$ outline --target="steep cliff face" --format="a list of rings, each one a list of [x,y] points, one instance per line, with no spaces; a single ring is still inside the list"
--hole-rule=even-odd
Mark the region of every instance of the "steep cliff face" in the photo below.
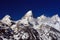
[[[20,19],[16,21],[11,20],[11,17],[8,15],[5,16],[5,18],[4,16],[2,20],[0,20],[0,40],[60,40],[60,17],[57,15],[55,15],[51,17],[47,17],[43,15],[39,16],[41,17],[34,18],[32,14],[32,11],[31,10],[27,12],[26,15],[25,15]]]

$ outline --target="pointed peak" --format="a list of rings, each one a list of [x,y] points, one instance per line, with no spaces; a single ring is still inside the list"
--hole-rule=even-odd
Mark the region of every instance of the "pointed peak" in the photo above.
[[[2,20],[10,19],[11,17],[9,15],[5,15]]]
[[[8,19],[12,18],[8,15],[5,15],[2,20]]]
[[[57,15],[52,16],[52,18],[59,18],[58,14],[55,14]]]
[[[27,12],[22,18],[23,19],[30,19],[28,18],[33,17],[32,12],[31,10]]]
[[[46,16],[45,15],[41,15],[40,18],[46,18]]]
[[[32,11],[31,10],[27,12],[24,17],[31,17],[32,15]]]
[[[6,15],[2,18],[10,18],[10,16],[8,15]]]
[[[39,16],[42,17],[46,17],[43,15]]]
[[[58,14],[57,14],[55,15],[54,16],[54,17],[58,17]]]
[[[47,18],[45,15],[41,15],[40,17],[37,17],[37,19],[42,21],[43,20]]]
[[[1,21],[3,23],[8,25],[9,27],[11,24],[10,16],[8,15],[6,15],[6,17],[5,15]]]

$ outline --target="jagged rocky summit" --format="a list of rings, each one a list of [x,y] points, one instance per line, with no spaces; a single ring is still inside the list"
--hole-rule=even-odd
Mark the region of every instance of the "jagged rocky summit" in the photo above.
[[[60,40],[60,17],[57,15],[55,15],[51,17],[47,17],[43,15],[39,16],[41,17],[34,18],[32,14],[32,11],[31,10],[27,12],[26,15],[25,15],[20,19],[16,21],[11,20],[11,17],[8,15],[7,15],[4,17],[2,17],[4,18],[0,20],[0,40]]]

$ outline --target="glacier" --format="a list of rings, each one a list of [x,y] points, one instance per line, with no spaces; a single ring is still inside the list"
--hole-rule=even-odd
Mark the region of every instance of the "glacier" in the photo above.
[[[60,40],[60,16],[59,18],[58,14],[54,15],[51,17],[47,17],[43,15],[40,16],[36,18],[35,19],[31,10],[29,11],[20,19],[15,21],[10,19],[12,18],[8,15],[4,16],[0,21],[0,40]]]

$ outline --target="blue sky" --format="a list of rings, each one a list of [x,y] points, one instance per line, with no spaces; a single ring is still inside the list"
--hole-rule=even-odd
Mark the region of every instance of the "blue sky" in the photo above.
[[[60,0],[0,0],[0,20],[2,18],[7,14],[11,16],[13,20],[17,20],[21,18],[23,16],[24,16],[27,11],[32,10],[33,14],[34,18],[35,17],[39,16],[43,14],[46,16],[50,16],[50,17],[56,14],[58,14],[60,17]]]

